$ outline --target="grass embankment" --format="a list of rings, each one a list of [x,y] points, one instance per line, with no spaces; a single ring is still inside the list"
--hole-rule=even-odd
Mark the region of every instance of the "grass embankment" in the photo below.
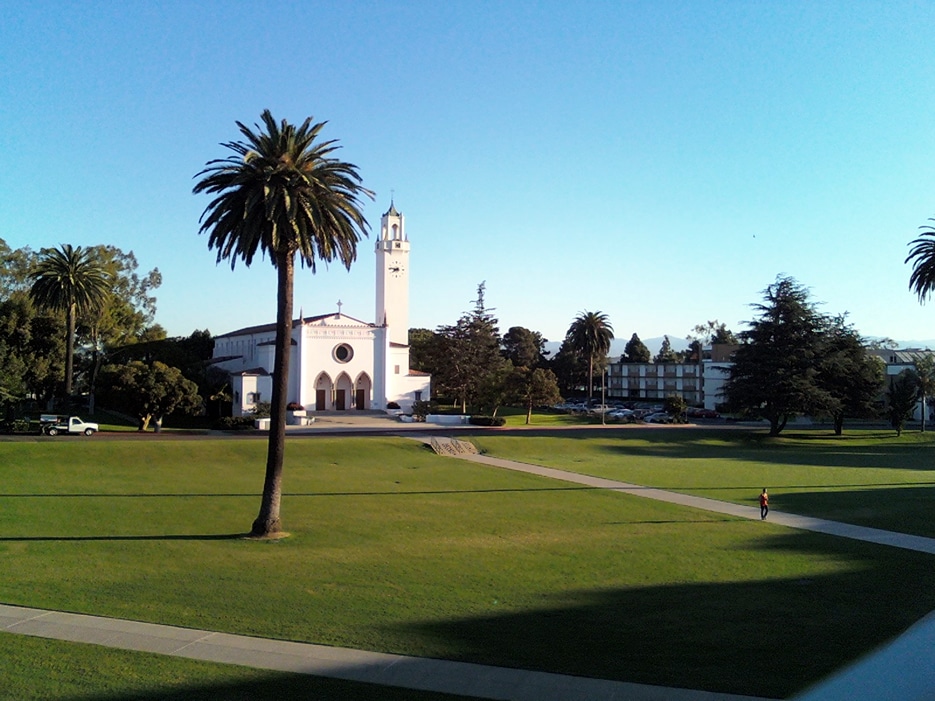
[[[258,508],[266,443],[254,440],[65,440],[0,444],[0,555],[4,563],[0,601],[232,632],[666,685],[782,697],[802,688],[907,627],[935,606],[931,557],[692,510],[628,496],[585,489],[433,455],[410,440],[376,438],[289,440],[283,518],[292,538],[268,544],[241,540]],[[633,446],[644,452],[643,461],[664,466],[670,451],[695,451],[674,431],[657,431],[669,436]],[[567,457],[598,465],[627,446],[575,438]],[[0,679],[21,679],[20,691],[29,690],[28,654],[0,655]],[[524,461],[563,453],[548,440],[529,436]],[[510,436],[477,438],[491,453],[517,449]],[[18,636],[0,636],[0,645],[15,652],[24,644]],[[54,650],[37,666],[70,664]],[[800,461],[765,460],[758,461],[796,471]],[[733,461],[737,470],[760,470],[742,456]],[[97,650],[95,660],[118,654]]]

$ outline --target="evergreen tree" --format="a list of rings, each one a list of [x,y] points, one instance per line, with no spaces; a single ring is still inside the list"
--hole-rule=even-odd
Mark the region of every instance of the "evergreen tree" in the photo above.
[[[885,371],[878,357],[868,354],[862,338],[847,322],[844,315],[831,319],[823,332],[823,344],[819,364],[818,385],[829,394],[832,400],[829,406],[829,413],[833,421],[835,434],[841,436],[845,417],[863,418],[873,416],[875,412],[875,403],[883,386]]]
[[[919,397],[918,377],[913,370],[907,369],[900,373],[892,382],[887,392],[887,405],[886,414],[892,426],[897,432],[897,436],[901,436],[906,421],[911,418]]]
[[[523,327],[511,327],[504,335],[502,340],[503,354],[514,366],[530,368],[541,367],[545,362],[544,344],[547,342],[539,332],[532,331]]]
[[[790,277],[781,277],[764,291],[764,303],[753,305],[760,317],[748,323],[750,328],[740,334],[742,342],[734,356],[729,378],[725,384],[724,395],[731,410],[753,413],[769,421],[771,436],[779,435],[789,419],[799,414],[827,414],[835,404],[833,396],[818,383],[819,363],[823,341],[822,332],[827,322],[809,301],[807,289]]]
[[[439,391],[451,395],[461,406],[462,412],[466,413],[468,405],[474,402],[480,395],[482,388],[489,389],[491,376],[498,376],[508,361],[500,354],[500,338],[497,320],[485,305],[485,282],[478,284],[477,297],[472,311],[464,313],[455,325],[439,327],[437,332],[441,339],[438,347],[445,362],[436,368],[438,375],[435,379],[439,386]]]
[[[659,351],[653,360],[654,363],[674,363],[679,361],[679,357],[672,348],[671,343],[667,335],[665,335]]]
[[[574,349],[567,337],[561,345],[555,356],[551,358],[548,364],[556,378],[561,395],[567,397],[585,385],[588,369],[588,363]]]
[[[634,332],[624,348],[623,362],[628,363],[646,363],[650,362],[652,356],[650,351],[640,339],[638,335]]]
[[[925,432],[928,409],[928,399],[935,396],[935,357],[929,353],[916,356],[914,362],[919,399],[921,403],[921,432]]]

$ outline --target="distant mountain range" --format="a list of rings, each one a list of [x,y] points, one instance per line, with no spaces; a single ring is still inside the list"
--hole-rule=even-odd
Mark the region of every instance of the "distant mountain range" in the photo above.
[[[935,339],[921,340],[895,341],[897,349],[921,349],[930,348],[935,349]],[[615,358],[623,354],[629,337],[624,339],[616,338],[612,341],[609,356]],[[654,356],[658,353],[664,340],[664,336],[651,338],[641,339]],[[669,341],[674,351],[681,351],[687,349],[690,343],[682,336],[669,335]],[[546,342],[545,349],[550,352],[550,357],[554,355],[561,347],[561,342]],[[871,338],[867,340],[880,340]]]

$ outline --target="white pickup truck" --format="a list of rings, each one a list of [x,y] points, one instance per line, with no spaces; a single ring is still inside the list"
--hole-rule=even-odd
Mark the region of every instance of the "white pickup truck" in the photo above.
[[[40,429],[43,434],[51,436],[55,436],[60,434],[81,434],[89,436],[99,431],[99,425],[95,423],[84,422],[81,418],[74,416],[48,415],[40,415]]]

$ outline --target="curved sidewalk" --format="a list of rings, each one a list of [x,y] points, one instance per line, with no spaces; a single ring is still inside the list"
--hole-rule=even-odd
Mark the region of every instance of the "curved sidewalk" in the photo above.
[[[759,506],[748,506],[680,493],[551,468],[481,455],[461,453],[453,457],[504,469],[522,472],[590,487],[626,493],[632,495],[752,520],[760,520]],[[792,528],[848,538],[935,555],[935,539],[877,529],[782,512],[770,509],[769,522]],[[421,436],[408,436],[428,444],[433,438]]]
[[[275,640],[100,617],[34,609],[0,604],[0,631],[6,632],[257,668],[459,695],[473,698],[526,701],[761,701],[752,697],[653,686],[549,673]]]

